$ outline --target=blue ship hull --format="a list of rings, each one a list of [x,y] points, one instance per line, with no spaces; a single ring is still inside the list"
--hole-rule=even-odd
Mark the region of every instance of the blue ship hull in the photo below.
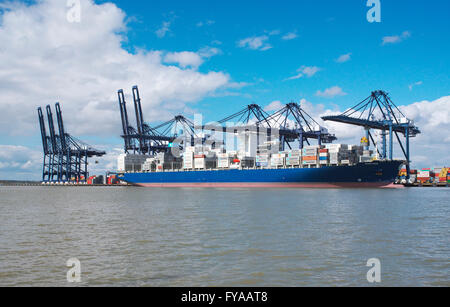
[[[392,185],[398,174],[400,166],[405,162],[401,161],[377,161],[375,162],[358,164],[353,166],[340,166],[316,168],[259,169],[241,170],[234,169],[226,170],[191,171],[177,171],[142,173],[126,173],[118,177],[122,180],[128,183],[140,186],[151,187],[293,187],[327,188],[342,187],[383,187]]]

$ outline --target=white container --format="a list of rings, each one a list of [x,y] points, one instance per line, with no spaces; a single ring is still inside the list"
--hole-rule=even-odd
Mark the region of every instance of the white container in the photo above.
[[[226,159],[218,159],[218,168],[229,168],[230,164],[230,162],[228,158],[224,158]]]
[[[301,163],[301,159],[299,157],[297,158],[290,157],[287,161],[287,165],[294,166],[299,166]]]
[[[227,159],[228,161],[228,154],[224,153],[221,153],[217,155],[218,159]]]
[[[196,158],[194,161],[194,168],[197,169],[204,169],[206,165],[205,162],[205,158]]]
[[[261,163],[265,163],[269,161],[269,156],[267,155],[260,155],[256,156],[256,162]]]
[[[313,161],[303,161],[303,164],[306,165],[316,165],[317,163],[317,161],[315,160],[311,160]]]
[[[344,144],[327,144],[326,147],[328,149],[343,149],[347,150],[348,149],[348,145]]]
[[[272,156],[271,162],[271,166],[276,167],[280,166],[284,166],[284,158],[273,158]]]
[[[319,145],[312,145],[308,146],[305,146],[304,149],[309,150],[314,150],[321,149],[321,146]]]
[[[421,178],[426,177],[430,177],[430,171],[418,171],[418,177]]]
[[[289,156],[301,156],[302,153],[301,150],[293,150],[289,152]]]

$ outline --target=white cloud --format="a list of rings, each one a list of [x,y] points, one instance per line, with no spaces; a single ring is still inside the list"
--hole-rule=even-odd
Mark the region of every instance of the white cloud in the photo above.
[[[112,3],[98,4],[90,0],[82,0],[82,16],[81,23],[69,23],[66,19],[67,8],[64,1],[54,0],[44,0],[28,6],[14,2],[10,4],[10,9],[2,12],[2,22],[0,26],[0,87],[2,91],[0,122],[0,130],[7,135],[38,134],[36,107],[61,101],[67,130],[74,135],[97,135],[118,136],[120,132],[120,117],[117,100],[117,90],[123,87],[129,96],[132,85],[140,85],[145,120],[151,122],[170,118],[175,113],[181,113],[186,109],[188,104],[196,102],[223,89],[231,82],[228,74],[214,71],[202,73],[194,69],[183,69],[183,67],[199,66],[203,59],[214,54],[218,50],[212,50],[195,53],[174,53],[167,58],[178,61],[180,67],[164,64],[165,52],[138,50],[132,54],[121,47],[126,38],[126,14]],[[134,119],[130,96],[127,97],[131,122]]]
[[[421,81],[417,81],[419,82],[416,82],[412,84],[411,84],[408,86],[410,91],[412,91],[414,87],[422,85],[424,83]]]
[[[267,33],[271,36],[278,35],[282,32],[279,30],[273,30]]]
[[[401,35],[385,36],[382,40],[382,45],[399,43],[400,42],[410,37],[411,35],[412,34],[408,31],[404,31]]]
[[[242,48],[247,48],[253,50],[258,50],[263,51],[271,49],[272,47],[271,45],[266,43],[266,41],[270,38],[266,35],[261,35],[263,36],[255,36],[246,38],[239,41],[238,42],[238,46]]]
[[[337,96],[341,96],[348,95],[338,86],[333,86],[333,87],[326,89],[323,92],[319,90],[316,92],[316,96],[327,98],[333,98]]]
[[[39,177],[42,161],[42,152],[22,146],[8,145],[0,145],[0,179],[19,179],[23,180],[32,178],[32,179],[39,179]]]
[[[218,55],[222,53],[222,51],[218,48],[206,46],[206,47],[201,48],[198,52],[198,53],[201,57],[208,58],[212,57],[213,56]]]
[[[281,38],[284,40],[292,40],[298,37],[298,36],[296,32],[291,32],[286,34]]]
[[[159,38],[163,38],[170,30],[171,23],[170,21],[166,21],[162,23],[161,27],[157,30],[156,29],[155,33]]]
[[[315,74],[321,70],[322,69],[316,66],[303,66],[298,69],[297,70],[298,74],[293,76],[286,79],[284,80],[295,80],[301,78],[305,76],[310,77],[314,76]]]
[[[343,63],[349,61],[351,59],[351,55],[353,54],[349,53],[346,53],[348,54],[341,55],[336,61],[336,62],[341,63]]]
[[[201,21],[196,24],[197,27],[210,26],[216,23],[215,22],[214,20],[207,20],[205,21]]]
[[[164,62],[167,63],[176,63],[180,65],[180,67],[185,68],[189,66],[196,69],[197,68],[203,63],[203,61],[202,57],[198,54],[194,52],[182,51],[184,52],[174,52],[166,54],[164,58]]]
[[[423,101],[405,106],[400,106],[400,108],[407,117],[414,120],[416,125],[419,127],[422,133],[415,138],[411,139],[411,144],[412,160],[415,167],[427,167],[450,166],[450,156],[448,153],[450,149],[450,96],[446,96],[432,101]]]
[[[206,46],[202,48],[197,52],[191,52],[187,51],[179,52],[171,52],[167,53],[164,57],[164,63],[177,63],[180,67],[185,68],[190,67],[196,69],[203,64],[204,60],[210,58],[214,56],[222,53],[222,51],[218,48]]]
[[[269,112],[276,111],[282,109],[284,106],[282,102],[278,100],[272,102],[263,109],[267,112]]]

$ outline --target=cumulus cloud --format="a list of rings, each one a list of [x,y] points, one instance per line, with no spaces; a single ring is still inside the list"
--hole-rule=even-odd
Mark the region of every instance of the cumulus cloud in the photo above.
[[[348,54],[341,55],[337,60],[336,58],[336,62],[340,63],[344,63],[350,60],[351,58],[351,53],[346,53]]]
[[[385,36],[382,40],[382,45],[399,43],[399,42],[403,41],[411,36],[411,33],[408,31],[404,31],[401,35]]]
[[[42,161],[42,155],[41,151],[23,146],[7,145],[0,145],[0,179],[7,179],[7,178],[20,180],[35,179],[39,179],[39,175]]]
[[[281,101],[277,100],[272,102],[263,109],[267,112],[270,112],[279,110],[284,107],[283,103]]]
[[[266,35],[261,35],[263,36],[256,36],[245,38],[239,41],[238,42],[238,46],[242,48],[247,48],[247,49],[263,51],[271,49],[272,47],[271,45],[266,42],[270,38]]]
[[[323,91],[318,90],[316,93],[316,96],[327,98],[333,98],[337,96],[341,96],[348,95],[338,86],[333,86],[333,87],[326,89]]]
[[[406,106],[399,107],[407,117],[414,120],[416,125],[419,127],[422,133],[412,140],[412,152],[424,158],[422,159],[413,161],[418,163],[422,166],[434,167],[435,166],[450,166],[450,161],[448,153],[450,149],[450,96],[446,96],[433,101],[422,101]]]
[[[67,9],[65,1],[53,0],[43,0],[30,5],[14,2],[10,3],[8,10],[1,11],[0,38],[0,87],[2,91],[0,122],[1,131],[9,135],[25,134],[30,135],[38,133],[36,107],[60,101],[65,115],[67,131],[75,135],[120,135],[120,116],[118,111],[117,90],[123,87],[129,95],[132,85],[140,85],[145,119],[150,122],[170,118],[175,108],[177,113],[184,112],[190,103],[194,103],[227,87],[231,80],[227,73],[213,71],[202,73],[196,69],[205,59],[217,53],[215,49],[203,50],[197,53],[191,52],[168,53],[155,50],[151,51],[141,50],[131,53],[122,48],[122,43],[126,41],[126,14],[112,3],[96,4],[91,0],[81,0],[82,16],[80,23],[71,23],[66,19]],[[178,65],[165,65],[166,61],[173,62]],[[127,102],[132,99],[127,95]]]
[[[285,81],[290,80],[294,80],[299,79],[305,76],[310,77],[314,76],[315,74],[321,70],[322,69],[316,66],[303,66],[298,69],[297,70],[298,74],[295,75],[286,79],[285,80]]]
[[[185,68],[189,66],[193,68],[198,68],[203,62],[203,61],[202,57],[198,54],[194,52],[182,51],[184,52],[172,52],[165,55],[164,60],[165,63],[176,63],[180,65],[180,67]]]

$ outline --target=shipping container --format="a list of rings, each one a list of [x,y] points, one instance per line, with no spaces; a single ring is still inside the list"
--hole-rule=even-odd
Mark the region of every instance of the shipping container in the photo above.
[[[317,161],[318,159],[318,157],[316,156],[303,156],[302,159],[304,161]]]
[[[299,166],[301,163],[301,158],[299,157],[290,157],[286,160],[286,164],[290,166]]]
[[[284,158],[273,158],[272,156],[271,161],[271,166],[274,167],[284,166],[285,160]]]
[[[317,165],[317,160],[309,160],[311,161],[307,160],[303,160],[303,165]]]
[[[267,162],[256,162],[256,166],[259,167],[267,168],[269,165],[269,163]]]
[[[230,166],[230,161],[228,157],[224,157],[226,158],[219,158],[218,161],[218,168],[229,168]]]

